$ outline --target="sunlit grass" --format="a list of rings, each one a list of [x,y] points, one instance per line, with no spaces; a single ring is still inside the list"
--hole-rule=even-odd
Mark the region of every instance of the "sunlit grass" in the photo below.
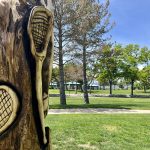
[[[53,150],[149,150],[150,148],[150,119],[149,115],[107,115],[89,114],[87,115],[49,115],[46,119],[46,123],[51,129],[51,134],[52,146]]]
[[[120,90],[122,89],[118,90],[113,90],[113,92],[111,93],[116,94],[122,94],[127,95],[125,94],[130,95],[131,94],[131,90],[130,89],[126,90]],[[106,90],[93,90],[89,91],[89,93],[94,94],[109,94],[109,90],[108,89]],[[137,95],[150,95],[150,90],[147,90],[146,94],[145,92],[144,94],[144,90],[134,90],[134,94]],[[49,92],[51,94],[59,94],[59,90],[57,89],[50,89]],[[76,94],[76,91],[74,90],[66,90],[65,93],[68,94]],[[77,94],[82,94],[82,92],[81,91],[77,91]]]
[[[52,109],[61,108],[108,108],[129,109],[150,109],[150,99],[148,98],[124,98],[106,97],[90,97],[90,104],[86,105],[84,102],[82,97],[69,97],[71,96],[67,97],[67,106],[61,106],[60,103],[59,97],[50,97],[49,100],[49,108],[54,108]]]

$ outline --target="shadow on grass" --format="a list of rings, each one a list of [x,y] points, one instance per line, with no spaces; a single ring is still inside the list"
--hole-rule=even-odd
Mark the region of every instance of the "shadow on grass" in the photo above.
[[[74,104],[69,104],[64,106],[62,105],[57,104],[55,105],[49,105],[49,109],[73,109],[71,108],[76,109],[78,109],[83,108],[81,109],[94,108],[102,108],[117,109],[132,109],[132,107],[139,107],[138,103],[137,105],[135,104],[127,104],[123,105],[117,104],[86,104],[74,105],[76,104],[72,105]]]

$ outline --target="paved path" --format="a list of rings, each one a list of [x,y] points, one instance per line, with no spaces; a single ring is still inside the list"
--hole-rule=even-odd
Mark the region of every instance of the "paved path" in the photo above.
[[[48,112],[48,114],[150,114],[150,110],[137,110],[121,109],[115,109],[99,108],[90,108],[86,109],[50,109]]]

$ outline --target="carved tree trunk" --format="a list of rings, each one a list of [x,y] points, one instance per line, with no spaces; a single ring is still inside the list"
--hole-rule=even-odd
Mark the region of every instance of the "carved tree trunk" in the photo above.
[[[42,150],[50,149],[49,133],[49,129],[46,127],[46,137],[47,141],[45,144],[43,141],[43,136],[42,126],[39,109],[38,96],[36,85],[36,76],[37,72],[36,67],[36,61],[34,57],[31,52],[30,41],[27,29],[29,17],[31,11],[34,5],[39,5],[50,6],[50,3],[44,4],[42,0],[41,4],[39,1],[36,3],[28,1],[28,3],[24,0],[0,0],[0,150],[37,150],[44,149]],[[52,49],[53,45],[53,35],[51,30],[51,34],[47,50],[46,57],[43,62],[41,73],[42,77],[42,87],[37,87],[41,89],[44,107],[44,113],[46,113],[45,108],[45,98],[47,104],[48,92],[48,86],[51,69],[52,59],[53,53]],[[7,122],[11,120],[9,124]]]

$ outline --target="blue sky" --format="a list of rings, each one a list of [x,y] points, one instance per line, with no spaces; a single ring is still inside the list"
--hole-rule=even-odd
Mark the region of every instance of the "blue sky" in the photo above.
[[[138,44],[142,47],[144,46],[148,46],[150,49],[150,0],[110,0],[110,5],[109,10],[112,16],[111,17],[111,21],[113,21],[116,23],[115,27],[108,33],[112,35],[112,39],[113,43],[115,41],[118,43],[123,44],[123,45],[132,43],[134,44]]]

